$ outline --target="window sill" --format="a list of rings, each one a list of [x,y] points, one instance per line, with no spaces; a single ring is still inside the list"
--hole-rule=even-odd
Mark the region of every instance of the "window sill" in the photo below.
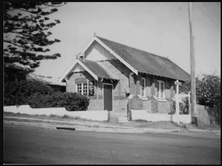
[[[163,98],[164,99],[158,98],[155,96],[153,96],[156,100],[161,101],[167,101],[167,100]]]

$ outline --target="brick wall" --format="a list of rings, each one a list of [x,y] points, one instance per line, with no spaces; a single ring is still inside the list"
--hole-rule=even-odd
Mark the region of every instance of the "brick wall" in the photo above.
[[[151,100],[144,100],[143,103],[143,109],[150,113],[152,112],[151,107]]]
[[[158,104],[158,113],[169,113],[170,111],[170,102],[166,101],[159,101]]]
[[[125,100],[114,100],[113,103],[113,111],[116,112],[127,114],[127,109],[128,99],[123,99]]]
[[[90,104],[89,102],[88,110],[104,110],[103,107],[104,107],[103,104],[104,104],[102,99],[98,100],[94,99],[90,99]]]
[[[160,77],[157,77],[149,75],[145,75],[145,74],[137,76],[135,74],[131,74],[129,78],[130,78],[130,83],[131,93],[135,96],[139,95],[141,90],[141,86],[140,82],[142,78],[145,78],[147,87],[146,88],[146,96],[147,100],[144,100],[138,97],[137,98],[133,98],[130,102],[131,102],[131,108],[136,109],[140,109],[147,110],[147,112],[158,113],[167,113],[171,111],[171,106],[172,98],[174,95],[175,94],[174,89],[174,80],[169,79]],[[163,80],[165,83],[165,93],[166,101],[159,101],[153,97],[156,94],[157,90],[157,80]]]
[[[143,100],[137,96],[133,96],[133,98],[129,100],[130,107],[130,111],[131,109],[136,110],[142,110],[143,108]]]
[[[153,96],[151,99],[151,112],[153,113],[157,113],[158,111],[158,102]]]
[[[94,80],[90,75],[90,74],[85,71],[81,73],[74,73],[69,76],[66,88],[67,93],[68,92],[76,92],[76,83],[81,82],[87,81],[88,80],[92,81],[93,79],[95,82],[94,87],[94,96],[87,96],[90,98],[90,102],[88,108],[88,110],[103,110],[103,96],[102,91],[103,93],[102,87],[102,83]]]
[[[84,82],[84,81],[86,82],[88,80],[92,81],[94,80],[90,74],[88,72],[84,71],[85,72],[77,73],[73,73],[69,76],[68,81],[66,87],[66,91],[69,92],[76,92],[76,83],[79,82]]]
[[[72,75],[70,76],[66,85],[66,92],[76,92],[75,78],[77,74],[78,75],[80,74],[78,73],[74,74],[70,74]]]
[[[114,87],[113,92],[113,108],[115,112],[127,112],[127,107],[126,100],[127,102],[126,90],[129,86],[129,76],[130,70],[123,64],[118,60],[116,59],[108,59],[110,60],[98,61],[97,63],[106,69],[110,69],[107,71],[111,74],[110,75],[120,80],[113,83]]]

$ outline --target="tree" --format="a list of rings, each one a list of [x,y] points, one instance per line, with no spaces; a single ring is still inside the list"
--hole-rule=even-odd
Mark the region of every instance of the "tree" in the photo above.
[[[197,103],[201,105],[212,107],[214,108],[214,113],[217,117],[215,118],[219,118],[220,116],[221,100],[221,78],[218,76],[214,74],[204,74],[196,78],[196,91]],[[181,87],[181,91],[186,92],[190,91],[190,82],[185,82]],[[221,119],[217,119],[219,120]]]
[[[58,20],[50,21],[51,20],[47,17],[59,10],[56,8],[62,6],[67,3],[59,2],[3,2],[3,12],[4,40],[4,68],[13,68],[16,66],[18,67],[27,73],[33,72],[35,68],[39,66],[41,60],[48,59],[55,59],[62,56],[58,53],[52,54],[53,55],[47,54],[50,50],[48,46],[61,41],[57,39],[50,40],[49,37],[52,33],[49,30],[61,21]]]

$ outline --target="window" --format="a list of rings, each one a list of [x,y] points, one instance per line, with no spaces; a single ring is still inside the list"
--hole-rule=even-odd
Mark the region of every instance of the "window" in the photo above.
[[[145,90],[146,86],[145,78],[142,78],[141,83],[141,96],[146,96]]]
[[[90,96],[94,96],[94,82],[92,81],[87,82],[89,83],[86,82],[82,83],[78,83],[76,89],[77,87],[77,92],[80,94],[87,96],[89,95]]]
[[[157,98],[160,99],[165,99],[165,82],[158,80],[157,83]]]
[[[83,88],[83,95],[87,96],[88,94],[88,92],[87,83],[84,83],[82,84]]]
[[[82,84],[77,84],[77,92],[81,94],[82,94]]]

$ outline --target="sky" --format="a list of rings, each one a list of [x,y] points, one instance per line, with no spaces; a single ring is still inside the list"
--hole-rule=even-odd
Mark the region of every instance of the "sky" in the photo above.
[[[61,58],[54,60],[46,60],[41,62],[40,67],[36,69],[35,74],[57,78],[64,72],[75,59],[76,55],[83,50],[93,37],[94,33],[99,36],[116,42],[149,52],[160,56],[167,57],[187,72],[190,73],[190,36],[188,12],[188,2],[127,2],[70,2],[59,8],[58,11],[51,16],[52,19],[58,19],[62,22],[51,29],[52,37],[60,39],[61,43],[57,43],[50,47],[52,53],[60,52]],[[191,4],[193,4],[194,42],[196,65],[196,75],[207,74],[213,74],[220,75],[221,62],[220,37],[220,2],[196,2]]]

